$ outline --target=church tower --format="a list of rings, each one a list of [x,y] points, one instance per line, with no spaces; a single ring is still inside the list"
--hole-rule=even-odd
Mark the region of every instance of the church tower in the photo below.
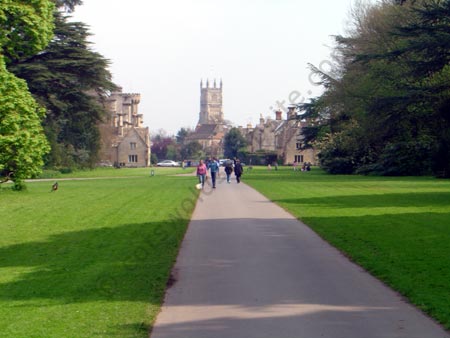
[[[203,81],[200,82],[201,95],[200,100],[200,104],[199,125],[208,124],[223,124],[224,120],[222,102],[222,91],[223,85],[221,79],[220,82],[219,87],[217,87],[215,78],[214,82],[212,87],[210,87],[209,80],[206,81],[206,87],[203,87]]]

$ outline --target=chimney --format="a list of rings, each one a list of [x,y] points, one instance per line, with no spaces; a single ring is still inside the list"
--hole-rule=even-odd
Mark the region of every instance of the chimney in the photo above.
[[[294,106],[289,106],[288,108],[287,119],[290,120],[295,119],[297,114],[296,113],[295,111],[296,107]]]
[[[278,110],[275,112],[276,116],[276,121],[281,121],[282,119],[282,111],[280,110]]]

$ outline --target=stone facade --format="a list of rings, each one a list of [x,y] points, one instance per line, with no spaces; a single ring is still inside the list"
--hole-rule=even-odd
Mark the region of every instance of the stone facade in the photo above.
[[[100,128],[102,138],[101,161],[104,164],[110,164],[121,167],[145,167],[150,165],[150,142],[149,127],[143,127],[143,115],[138,113],[138,106],[140,102],[140,94],[134,94],[124,93],[120,90],[112,93],[106,103],[107,108],[110,113],[104,124]]]
[[[203,81],[200,82],[200,92],[201,90],[200,102],[199,125],[208,124],[224,124],[223,104],[222,91],[223,85],[221,80],[219,88],[216,85],[216,81],[214,78],[214,82],[212,87],[209,86],[209,80],[206,81],[206,87],[203,87]]]
[[[309,162],[316,165],[316,155],[314,149],[300,150],[302,139],[300,133],[302,128],[307,125],[307,122],[298,120],[295,111],[295,107],[290,107],[287,113],[286,119],[282,119],[282,111],[275,112],[275,119],[270,118],[264,119],[261,115],[259,124],[255,126],[249,125],[245,128],[240,127],[239,129],[248,142],[248,146],[247,150],[251,153],[256,153],[262,151],[276,153],[278,158],[283,160],[283,164],[288,165],[295,162],[300,163]]]

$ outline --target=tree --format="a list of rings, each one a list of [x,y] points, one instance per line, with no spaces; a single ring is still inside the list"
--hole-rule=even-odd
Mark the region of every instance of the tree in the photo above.
[[[335,60],[336,68],[331,76],[313,68],[322,81],[325,91],[320,97],[300,107],[311,120],[311,127],[304,130],[306,145],[314,143],[319,147],[321,164],[328,171],[334,173],[372,173],[384,175],[421,175],[431,173],[432,169],[443,176],[450,175],[450,123],[448,115],[450,104],[449,66],[450,56],[450,1],[384,1],[377,4],[357,7],[353,14],[354,23],[347,36],[336,36]]]
[[[69,12],[73,12],[75,8],[75,6],[82,5],[82,0],[53,0],[57,8],[62,8],[67,11]]]
[[[181,156],[183,160],[186,159],[197,159],[202,157],[202,145],[197,141],[192,141],[181,147]]]
[[[425,1],[420,5],[412,8],[414,19],[403,25],[399,26],[395,32],[402,40],[403,44],[381,57],[396,63],[401,59],[410,67],[412,82],[405,85],[408,94],[406,102],[410,103],[409,107],[414,107],[413,114],[423,113],[416,118],[426,119],[427,133],[421,136],[425,145],[434,144],[436,147],[428,146],[426,150],[432,154],[432,165],[435,175],[450,178],[450,85],[449,81],[450,73],[450,1]]]
[[[188,128],[181,128],[178,132],[176,136],[176,142],[179,144],[183,144],[186,138],[191,132],[192,131]]]
[[[238,157],[238,153],[242,150],[244,150],[247,145],[247,142],[243,135],[240,132],[238,128],[231,128],[224,138],[224,156],[228,158],[231,158]]]
[[[24,179],[37,175],[40,171],[43,164],[43,155],[48,152],[49,148],[40,122],[46,111],[39,107],[28,91],[25,81],[18,79],[13,75],[5,70],[4,65],[0,65],[0,174],[13,180],[15,188],[19,190],[23,187],[22,183]]]
[[[167,136],[166,137],[167,133],[163,131],[159,131],[156,135],[152,137],[151,153],[155,155],[159,160],[169,159],[174,160],[178,159],[169,156],[176,156],[176,152],[174,151],[176,143],[173,137]]]
[[[75,22],[68,22],[66,17],[60,12],[55,12],[55,34],[53,39],[45,50],[28,58],[16,60],[9,63],[9,70],[27,81],[31,92],[38,101],[47,108],[47,113],[44,123],[45,133],[51,145],[51,151],[46,160],[47,166],[57,167],[68,166],[92,167],[97,161],[97,156],[100,146],[99,125],[106,113],[101,101],[116,87],[111,80],[111,75],[108,70],[109,62],[100,55],[90,49],[90,44],[87,40],[89,34],[87,28],[83,23]],[[74,3],[70,2],[68,6]]]
[[[19,58],[29,56],[38,52],[47,45],[52,36],[53,26],[53,4],[46,0],[25,1],[21,0],[3,0],[0,9],[0,140],[0,175],[12,178],[15,189],[21,189],[25,178],[36,174],[41,170],[42,162],[42,157],[48,150],[48,144],[45,138],[40,122],[44,112],[36,103],[29,92],[26,83],[7,71],[6,63]]]
[[[0,43],[2,58],[7,62],[36,54],[46,46],[52,37],[53,29],[53,11],[54,7],[51,1],[45,0],[36,0],[32,1],[18,0],[3,0],[0,9]]]

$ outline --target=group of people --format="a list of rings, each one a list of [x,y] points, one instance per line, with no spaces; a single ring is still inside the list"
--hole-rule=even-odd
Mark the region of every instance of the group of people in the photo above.
[[[301,168],[301,171],[311,171],[311,163],[307,162],[304,162]],[[296,162],[294,162],[293,165],[294,171],[295,171],[299,170],[298,165],[300,164]]]
[[[203,189],[205,183],[208,170],[210,170],[212,186],[216,188],[217,177],[219,174],[220,168],[220,164],[216,158],[213,158],[206,161],[206,163],[201,159],[197,168],[197,175],[199,179],[199,183]],[[227,181],[227,183],[231,183],[231,175],[234,170],[236,178],[237,183],[239,183],[243,172],[243,168],[240,160],[235,158],[233,161],[227,160],[224,164]]]

